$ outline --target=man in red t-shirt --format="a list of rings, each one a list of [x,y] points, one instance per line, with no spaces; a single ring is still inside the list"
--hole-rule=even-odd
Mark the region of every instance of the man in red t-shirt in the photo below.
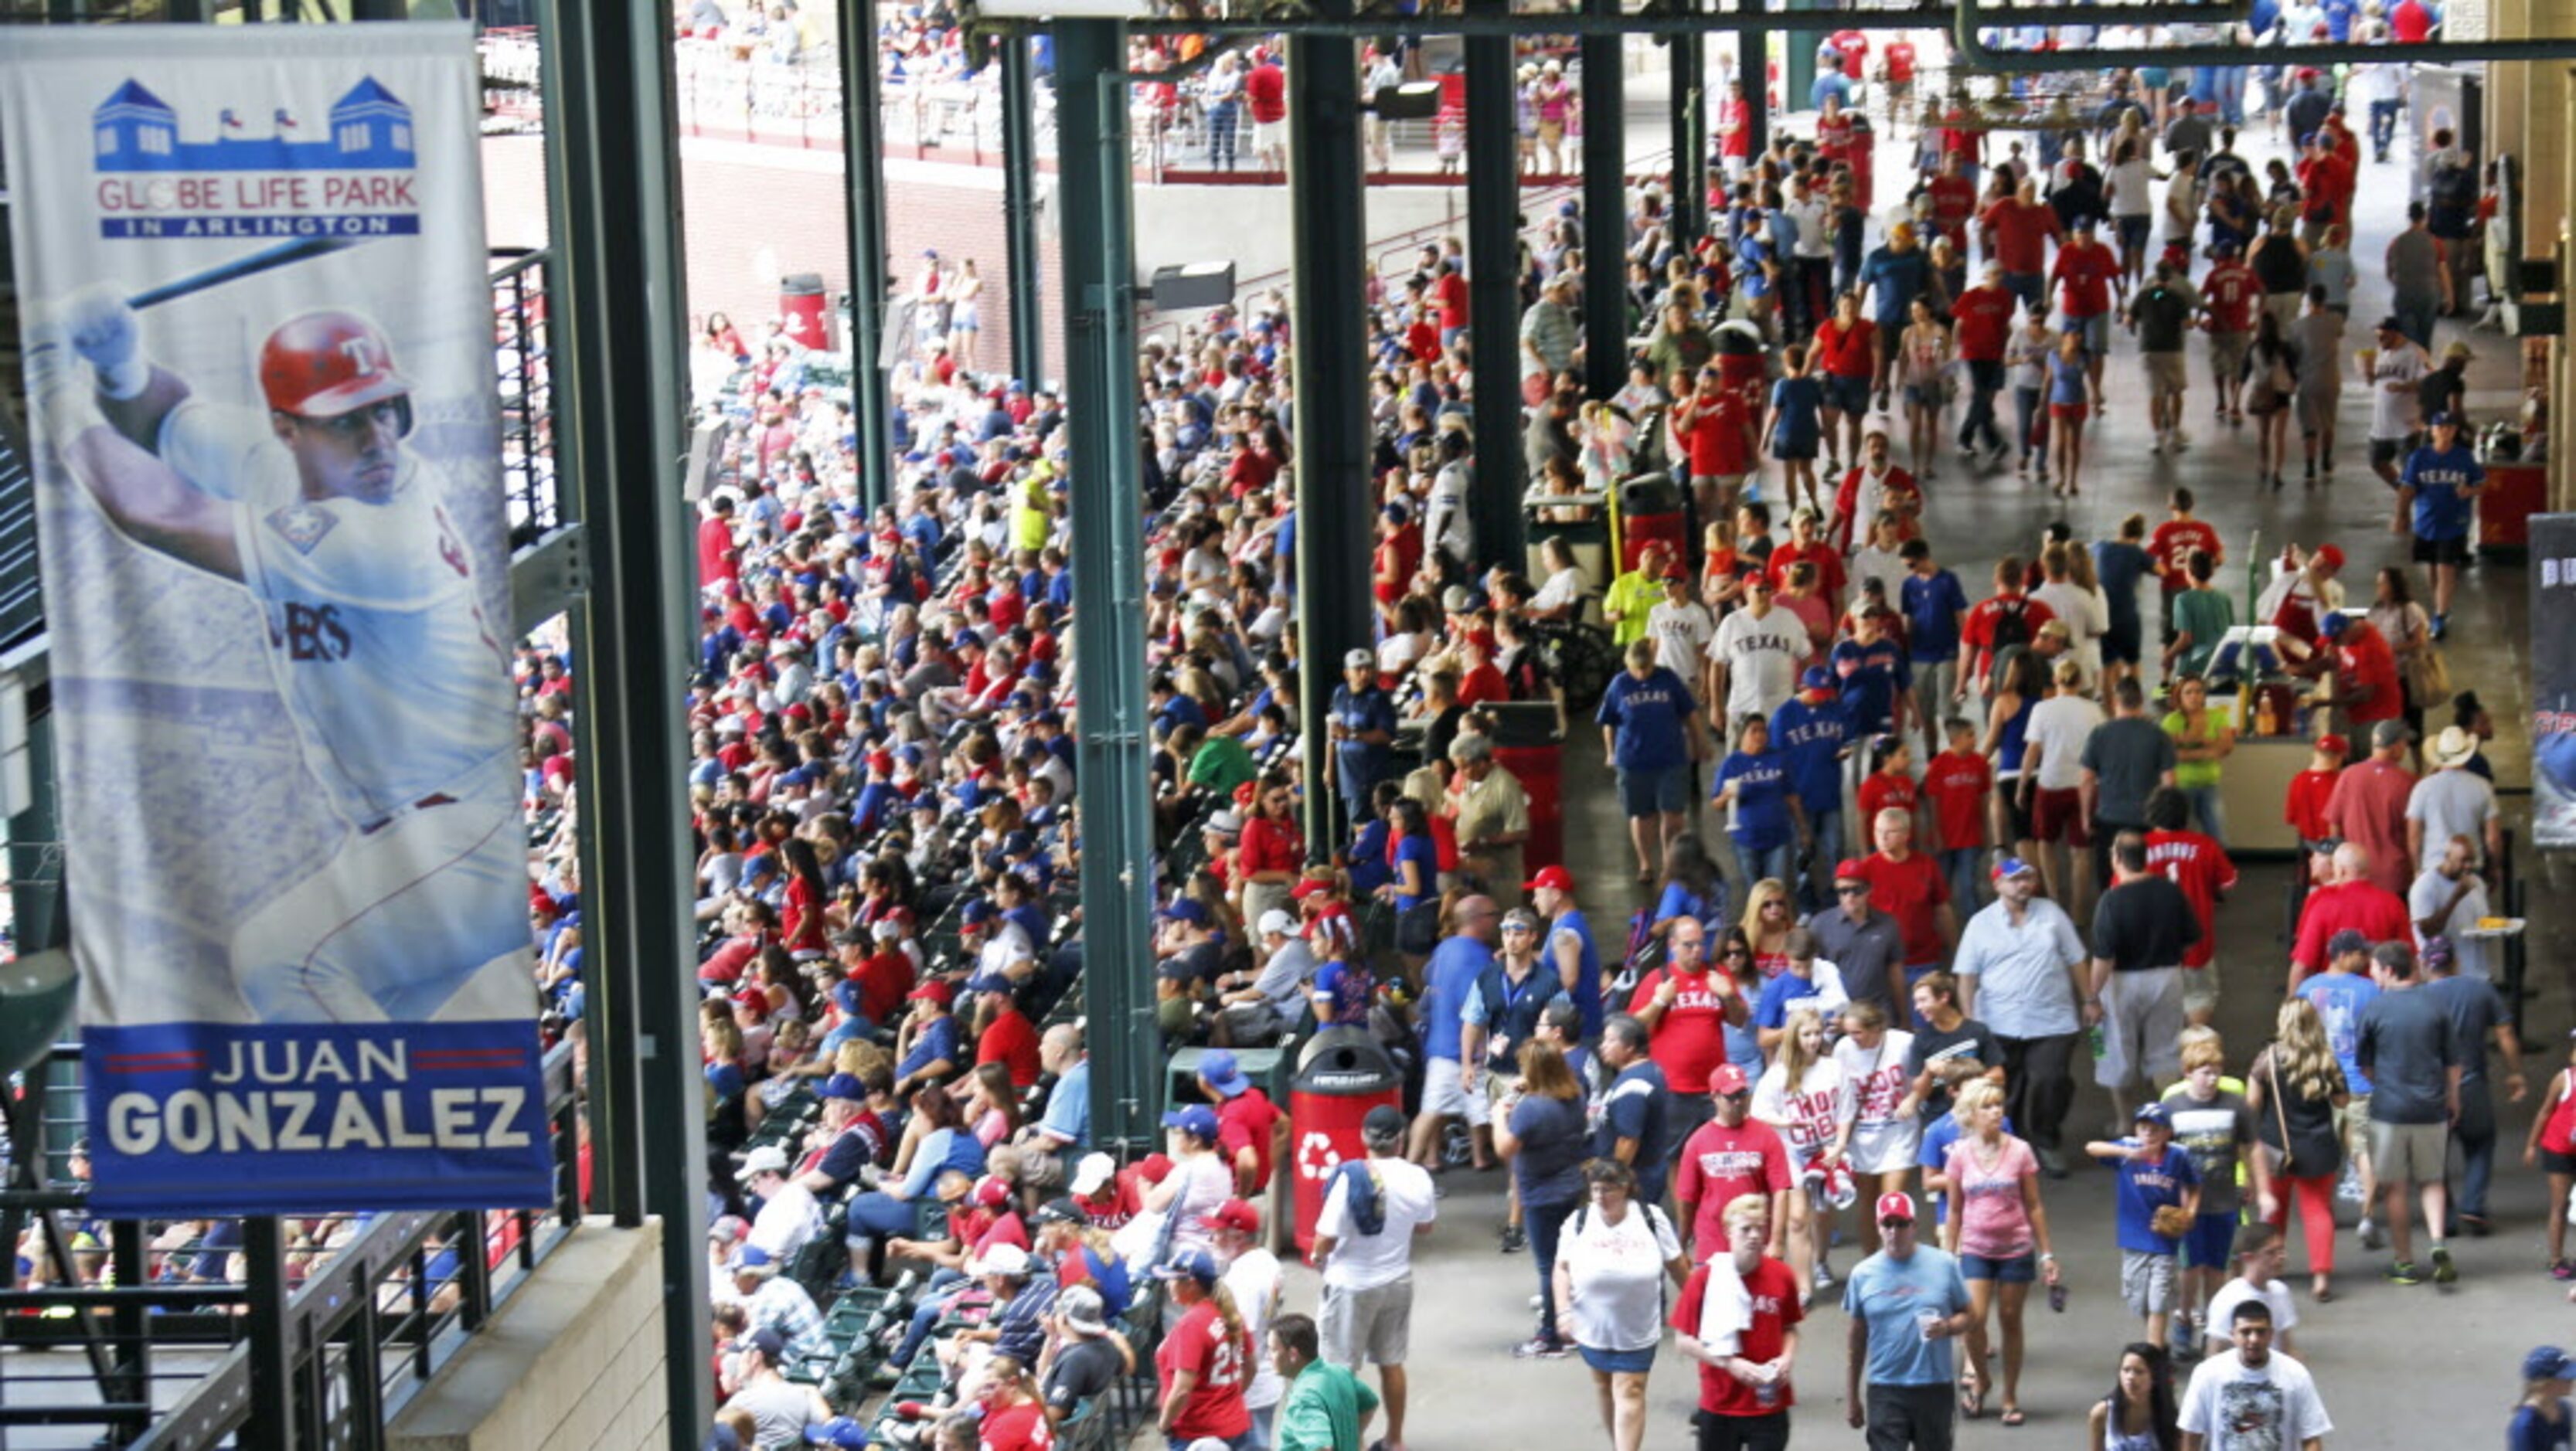
[[[1285,1149],[1288,1132],[1285,1116],[1241,1069],[1235,1054],[1222,1048],[1204,1051],[1199,1063],[1199,1088],[1216,1105],[1219,1128],[1219,1145],[1234,1173],[1238,1196],[1256,1200],[1267,1194],[1274,1162]]]
[[[1938,171],[1925,187],[1931,201],[1933,226],[1948,239],[1963,261],[1967,255],[1969,223],[1976,213],[1976,192],[1974,183],[1965,176],[1965,158],[1953,152],[1941,158]]]
[[[2200,287],[2205,324],[2210,336],[2210,361],[2222,413],[2241,422],[2242,416],[2243,364],[2254,332],[2255,314],[2263,296],[2262,282],[2242,260],[2236,243],[2222,240],[2213,246],[2214,261]]]
[[[2319,245],[2327,227],[2346,222],[2354,183],[2353,168],[2336,149],[2335,139],[2323,127],[2310,139],[2296,173],[2301,192],[2301,237],[2311,249]]]
[[[1245,73],[1241,86],[1252,124],[1252,149],[1256,170],[1285,172],[1286,166],[1287,131],[1284,123],[1287,107],[1284,69],[1275,57],[1269,57],[1256,50],[1256,63]]]
[[[2151,792],[2145,808],[2150,829],[2146,838],[2148,870],[2174,882],[2189,903],[2200,928],[2199,938],[2184,949],[2185,1013],[2192,1023],[2205,1025],[2214,1009],[2219,988],[2217,975],[2209,970],[2215,947],[2214,907],[2237,885],[2238,876],[2222,845],[2211,837],[2184,828],[2190,813],[2189,799],[2175,787],[2159,787]]]
[[[1979,226],[1991,235],[1988,254],[2002,265],[2004,287],[2035,315],[2045,315],[2045,285],[2049,244],[2063,235],[2055,210],[2038,199],[2036,179],[2024,178],[2013,196],[1989,202],[1979,218]]]
[[[2102,400],[2102,370],[2110,343],[2110,320],[2113,312],[2112,285],[2121,272],[2117,254],[2095,238],[2095,220],[2088,216],[2074,219],[2071,236],[2060,248],[2049,276],[2059,289],[2059,304],[2065,318],[2065,330],[2079,334],[2088,358],[2088,372],[2096,405]]]
[[[2402,720],[2391,719],[2374,724],[2370,732],[2371,753],[2340,772],[2323,810],[2334,836],[2367,854],[2367,878],[2402,900],[2410,892],[2414,875],[2415,854],[2408,849],[2408,810],[2418,778],[2405,767],[2410,736]]]
[[[1772,1126],[1749,1117],[1750,1083],[1741,1067],[1723,1062],[1712,1071],[1704,1100],[1711,1105],[1711,1117],[1690,1133],[1681,1148],[1674,1189],[1685,1250],[1697,1264],[1728,1248],[1723,1212],[1739,1195],[1756,1194],[1769,1199],[1766,1252],[1776,1257],[1784,1252],[1792,1174],[1786,1146]]]
[[[2188,564],[2194,550],[2207,552],[2214,567],[2224,562],[2223,544],[2215,528],[2193,516],[2196,499],[2189,488],[2177,486],[2169,497],[2169,519],[2158,524],[2149,538],[2148,551],[2162,588],[2161,618],[2165,642],[2172,639],[2172,605],[2175,596],[2192,587]]]
[[[1727,1062],[1725,1027],[1745,1025],[1751,1007],[1725,971],[1712,971],[1705,959],[1705,928],[1696,919],[1683,915],[1667,929],[1667,964],[1647,974],[1635,988],[1626,1010],[1642,1022],[1650,1034],[1648,1055],[1662,1072],[1673,1095],[1672,1109],[1688,1126],[1708,1118],[1708,1087],[1713,1073]]]
[[[2320,623],[2321,637],[2334,650],[2334,691],[2328,703],[2343,713],[2354,735],[2379,722],[2400,720],[2403,712],[2402,690],[2389,641],[2361,613],[2349,611],[2330,611]]]
[[[1026,1089],[1037,1083],[1041,1070],[1039,1037],[1032,1023],[1017,1009],[1009,979],[993,973],[968,984],[971,991],[979,995],[986,1018],[978,1039],[975,1064],[1003,1063],[1016,1089]]]
[[[1860,879],[1870,883],[1872,908],[1888,913],[1897,923],[1902,943],[1901,956],[1909,986],[1945,962],[1958,937],[1959,924],[1941,868],[1931,855],[1913,850],[1914,819],[1910,811],[1889,807],[1871,822],[1876,851],[1859,863]]]
[[[1700,1383],[1699,1411],[1706,1416],[1725,1418],[1779,1417],[1782,1425],[1796,1398],[1787,1362],[1788,1332],[1803,1319],[1802,1300],[1791,1268],[1765,1251],[1771,1231],[1766,1201],[1739,1201],[1720,1210],[1725,1243],[1709,1247],[1711,1260],[1721,1253],[1731,1257],[1737,1282],[1749,1298],[1748,1322],[1723,1340],[1713,1331],[1706,1341],[1699,1339],[1711,1268],[1705,1260],[1690,1274],[1673,1303],[1670,1322],[1678,1333],[1683,1359],[1698,1362]],[[1759,1442],[1739,1438],[1711,1444],[1753,1445]],[[1732,1342],[1731,1353],[1712,1354]],[[1750,1420],[1720,1424],[1753,1426]]]
[[[2022,559],[2008,555],[1996,564],[1993,576],[1995,595],[1972,606],[1962,622],[1954,700],[1965,701],[1972,685],[1991,696],[1996,686],[1990,677],[2003,646],[2035,644],[2042,628],[2056,618],[2048,606],[2026,594],[2027,573]]]
[[[1469,325],[1469,288],[1454,261],[1444,260],[1432,288],[1433,301],[1438,306],[1442,346],[1450,346]]]
[[[2329,882],[2310,891],[2302,908],[2294,942],[2289,992],[2295,993],[2307,977],[2324,970],[2330,963],[2329,943],[2340,931],[2357,931],[2371,943],[2411,940],[2412,926],[2402,899],[2370,880],[2371,854],[2349,841],[2336,849],[2331,860]]]
[[[2010,449],[1996,419],[1995,400],[2006,380],[2005,352],[2017,298],[2004,284],[2005,268],[1999,260],[1990,259],[1983,264],[1977,283],[1963,290],[1953,307],[1957,351],[1967,367],[1970,397],[1956,440],[1963,455],[1974,449],[1981,437],[1993,452],[1991,466],[1999,466]]]
[[[1855,83],[1865,80],[1866,62],[1870,44],[1867,34],[1856,30],[1847,29],[1832,34],[1829,40],[1840,58],[1844,74]]]
[[[2433,24],[2432,10],[2420,0],[2401,0],[2388,15],[2393,40],[2399,44],[2417,44],[2427,39]]]

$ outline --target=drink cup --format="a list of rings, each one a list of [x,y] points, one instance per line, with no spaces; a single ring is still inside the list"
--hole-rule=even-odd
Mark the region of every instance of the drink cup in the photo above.
[[[1922,1337],[1927,1342],[1934,1339],[1933,1329],[1947,1318],[1941,1311],[1926,1309],[1918,1311],[1917,1318]]]

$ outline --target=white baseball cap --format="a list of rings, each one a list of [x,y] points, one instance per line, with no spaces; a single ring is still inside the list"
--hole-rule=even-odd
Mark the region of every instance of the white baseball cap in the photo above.
[[[1094,1152],[1083,1157],[1077,1165],[1070,1186],[1076,1195],[1090,1196],[1109,1183],[1116,1173],[1115,1161],[1108,1153]]]
[[[1295,935],[1299,926],[1298,920],[1285,910],[1274,908],[1264,912],[1258,923],[1258,931],[1263,935]]]

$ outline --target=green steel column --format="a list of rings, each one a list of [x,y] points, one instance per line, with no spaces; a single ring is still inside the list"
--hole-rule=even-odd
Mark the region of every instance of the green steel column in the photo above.
[[[1292,214],[1294,338],[1297,616],[1302,630],[1301,739],[1308,790],[1304,805],[1307,841],[1320,859],[1342,835],[1328,784],[1335,780],[1326,723],[1342,655],[1372,643],[1370,593],[1353,585],[1369,576],[1372,539],[1369,481],[1370,429],[1361,298],[1365,295],[1364,183],[1355,43],[1347,38],[1297,36],[1289,41],[1288,70],[1299,101],[1289,111],[1289,176]],[[1348,15],[1349,0],[1324,0],[1318,12],[1329,19]],[[1342,803],[1351,812],[1365,812],[1366,803]]]
[[[1468,268],[1473,379],[1474,488],[1471,502],[1479,558],[1517,566],[1522,559],[1522,422],[1517,338],[1520,308],[1517,281],[1520,194],[1513,41],[1508,37],[1475,35],[1463,40],[1467,101]],[[1508,0],[1468,0],[1475,14],[1508,14]]]
[[[1587,35],[1581,40],[1583,140],[1584,386],[1590,396],[1604,399],[1621,389],[1627,369],[1625,140],[1624,107],[1624,37],[1616,34]],[[1589,0],[1588,9],[1599,15],[1618,15],[1619,0]]]
[[[1159,1139],[1161,1066],[1152,997],[1153,844],[1144,655],[1143,495],[1136,364],[1134,257],[1125,26],[1115,21],[1064,21],[1057,32],[1059,194],[1071,483],[1075,645],[1082,680],[1075,718],[1083,913],[1084,992],[1092,1061],[1092,1134],[1103,1147],[1143,1148]]]
[[[1000,41],[1000,73],[1007,280],[1008,284],[1011,371],[1034,389],[1041,386],[1045,367],[1041,260],[1036,197],[1037,146],[1034,120],[1036,103],[1031,37],[1011,34]]]
[[[851,301],[849,349],[861,503],[871,512],[889,500],[892,459],[889,360],[881,355],[888,277],[880,85],[877,64],[876,11],[874,5],[848,4],[842,10],[843,143]]]
[[[26,809],[8,818],[6,852],[16,953],[22,955],[69,946],[68,919],[64,896],[64,859],[55,753],[56,721],[49,707],[50,687],[38,687],[27,692],[27,771],[31,794]]]
[[[710,1293],[704,1249],[705,1110],[696,1061],[697,1006],[688,911],[692,867],[684,791],[686,759],[674,696],[684,678],[694,582],[676,463],[685,457],[686,367],[669,0],[597,5],[561,0],[547,11],[549,198],[561,457],[586,533],[591,603],[576,613],[586,837],[582,891],[590,980],[593,1136],[614,1216],[624,1224],[660,1216],[669,1447],[695,1448],[714,1412],[706,1378],[682,1369],[703,1363]]]
[[[1822,38],[1822,33],[1792,28],[1785,33],[1783,79],[1780,110],[1786,115],[1805,108],[1817,74],[1817,47]],[[1785,8],[1791,10],[1809,10],[1817,7],[1805,0],[1783,0]]]
[[[1700,32],[1673,36],[1670,44],[1671,77],[1670,113],[1672,157],[1669,205],[1670,234],[1677,249],[1687,251],[1705,233],[1709,135],[1712,110],[1705,95],[1706,39]]]

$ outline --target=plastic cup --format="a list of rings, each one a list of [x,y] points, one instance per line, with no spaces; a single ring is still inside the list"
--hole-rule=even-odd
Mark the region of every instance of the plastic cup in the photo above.
[[[1917,1315],[1918,1323],[1923,1339],[1928,1342],[1934,1339],[1933,1329],[1948,1318],[1939,1311],[1927,1309],[1919,1311]]]

